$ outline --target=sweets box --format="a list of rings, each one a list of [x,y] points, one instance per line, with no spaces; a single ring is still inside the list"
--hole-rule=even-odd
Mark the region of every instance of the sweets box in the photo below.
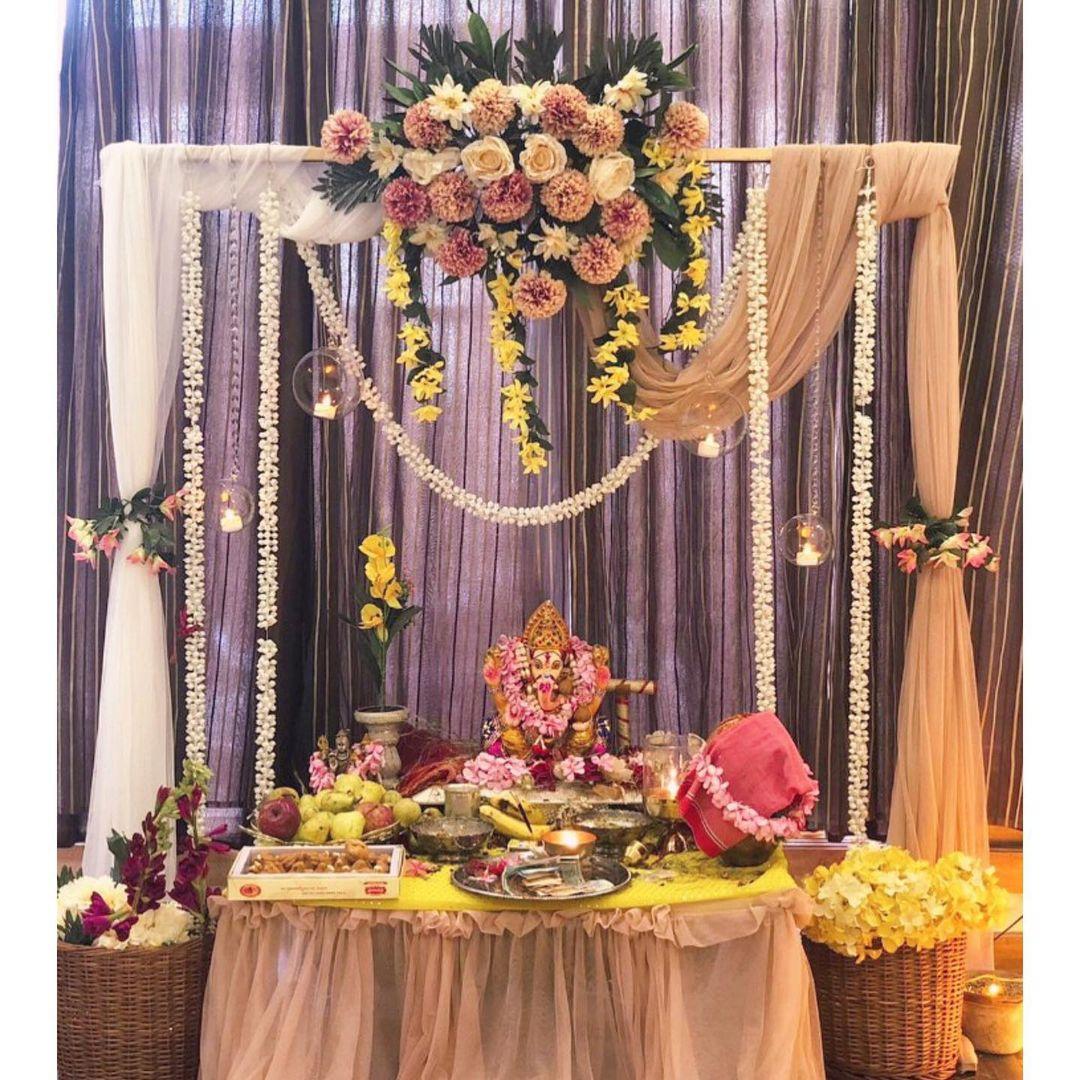
[[[399,896],[405,853],[402,845],[368,845],[373,853],[390,855],[389,873],[365,872],[348,872],[326,873],[301,872],[281,874],[251,873],[246,870],[255,855],[326,851],[338,853],[344,850],[344,844],[309,846],[246,847],[239,852],[229,873],[226,894],[229,900],[274,901],[393,899]]]

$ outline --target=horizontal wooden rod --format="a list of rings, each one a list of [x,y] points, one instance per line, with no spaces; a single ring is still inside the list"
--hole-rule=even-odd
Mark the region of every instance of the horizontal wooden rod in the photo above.
[[[706,161],[720,163],[763,163],[771,161],[772,155],[772,148],[764,147],[721,147],[719,148],[706,148],[703,152],[703,156]],[[307,147],[302,160],[309,162],[323,162],[327,160],[326,153],[321,147]]]

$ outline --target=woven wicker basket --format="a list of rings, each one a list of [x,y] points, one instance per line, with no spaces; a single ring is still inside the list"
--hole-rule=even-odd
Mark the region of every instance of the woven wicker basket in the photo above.
[[[958,937],[921,952],[907,947],[860,964],[818,943],[804,939],[815,982],[826,1068],[831,1080],[947,1080],[954,1075],[958,1059],[965,976],[966,938]]]
[[[130,948],[118,951],[58,943],[58,1073],[61,1080],[99,1080],[111,1076],[123,1076],[127,1080],[195,1080],[198,1073],[202,1004],[212,939],[209,935],[182,944],[152,948]]]

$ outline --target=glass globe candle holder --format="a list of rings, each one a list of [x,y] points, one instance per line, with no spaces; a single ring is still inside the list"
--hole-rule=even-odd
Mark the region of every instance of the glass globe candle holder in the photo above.
[[[820,566],[831,557],[833,542],[831,530],[819,516],[811,513],[794,516],[786,522],[780,531],[780,545],[783,556],[789,562],[800,567],[810,568]]]
[[[662,821],[679,821],[682,817],[676,798],[682,778],[689,764],[690,755],[686,737],[662,730],[647,735],[642,753],[642,775],[641,784],[644,807],[649,816]]]
[[[250,490],[236,480],[228,479],[221,481],[217,494],[217,505],[218,523],[220,531],[229,534],[240,531],[249,524],[254,514],[255,500]]]
[[[360,386],[358,381],[345,365],[336,350],[328,348],[319,348],[308,353],[300,359],[293,372],[292,386],[295,399],[304,411],[318,419],[330,421],[340,419],[354,410],[360,402]]]
[[[705,386],[697,392],[694,399],[683,415],[683,426],[687,433],[682,442],[694,456],[708,460],[716,460],[733,452],[745,438],[748,428],[746,411],[736,397],[716,386],[711,380],[707,380]]]

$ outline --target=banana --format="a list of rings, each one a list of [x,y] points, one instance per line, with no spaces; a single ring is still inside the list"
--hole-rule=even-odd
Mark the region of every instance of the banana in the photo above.
[[[538,806],[520,802],[513,798],[504,794],[498,793],[490,796],[488,800],[493,807],[503,813],[518,820],[522,820],[522,813],[532,824],[546,825],[546,819],[543,809]]]
[[[491,822],[499,833],[510,838],[522,840],[539,840],[550,828],[545,825],[534,825],[531,830],[528,824],[497,809],[493,806],[485,804],[480,807],[479,811],[482,816]]]

